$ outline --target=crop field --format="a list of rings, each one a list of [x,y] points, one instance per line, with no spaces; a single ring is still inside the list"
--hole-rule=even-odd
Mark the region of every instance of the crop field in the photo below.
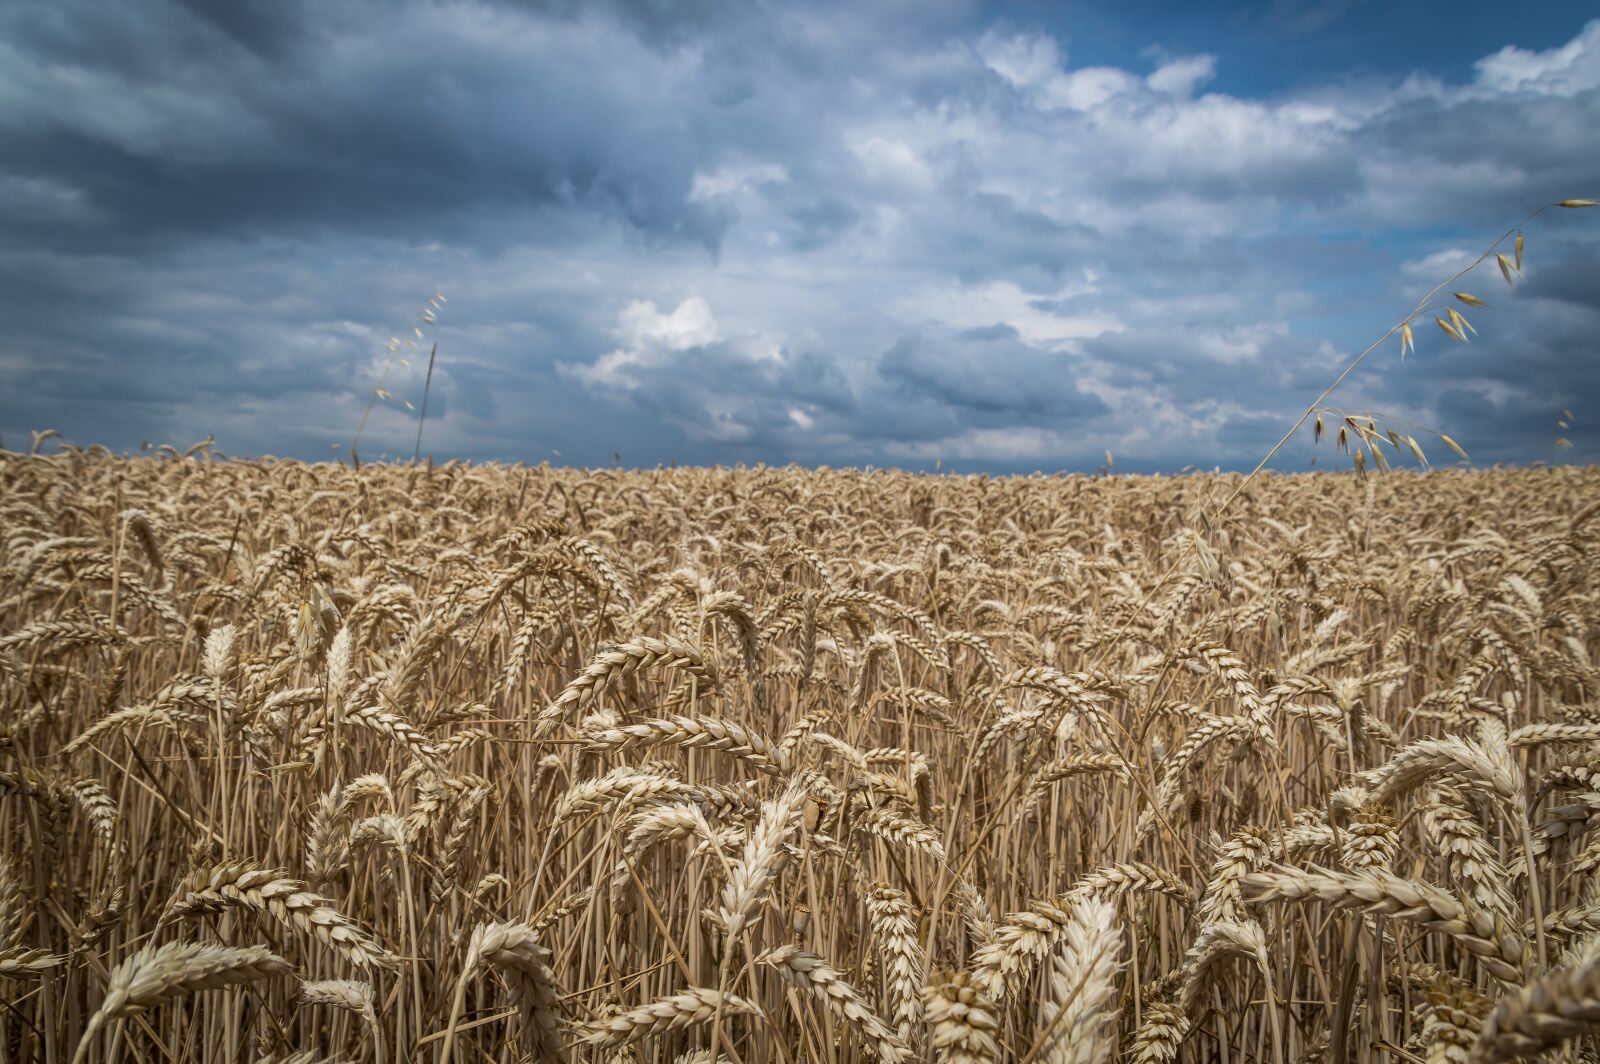
[[[66,447],[53,455],[0,454],[0,1059],[66,1061],[1100,1062],[1499,1061],[1530,1054],[1591,1060],[1600,999],[1600,840],[1585,833],[1600,804],[1600,469],[1570,468],[1257,476],[986,478],[799,469],[596,471],[451,464],[437,467],[211,460],[206,451],[131,459]]]

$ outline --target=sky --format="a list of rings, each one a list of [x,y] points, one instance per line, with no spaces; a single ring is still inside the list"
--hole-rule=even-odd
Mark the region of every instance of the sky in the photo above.
[[[15,450],[42,428],[120,451],[214,437],[221,453],[342,458],[376,388],[383,387],[359,444],[362,458],[411,458],[429,351],[438,343],[421,451],[443,458],[599,465],[786,463],[1006,473],[1097,469],[1251,468],[1350,360],[1510,227],[1547,202],[1600,195],[1600,22],[1592,2],[1489,3],[1421,0],[1015,2],[727,0],[7,0],[0,15],[0,441]],[[1391,337],[1327,403],[1341,411],[1376,414],[1441,462],[1453,458],[1432,433],[1449,433],[1478,463],[1600,459],[1600,210],[1548,210],[1527,224],[1525,269],[1509,289],[1492,261],[1453,285],[1490,305],[1455,304],[1477,331],[1460,345],[1422,315],[1411,354]],[[1276,458],[1276,469],[1337,468],[1347,461],[1303,431]],[[436,292],[436,322],[417,317]]]

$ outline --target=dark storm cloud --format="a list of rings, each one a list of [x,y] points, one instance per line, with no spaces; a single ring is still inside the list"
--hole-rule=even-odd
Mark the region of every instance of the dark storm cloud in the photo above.
[[[706,145],[698,121],[712,110],[670,64],[632,63],[645,47],[630,37],[595,39],[580,26],[568,27],[569,41],[547,40],[516,18],[510,39],[495,40],[492,19],[476,35],[450,36],[449,19],[482,17],[482,8],[363,6],[368,31],[354,27],[354,5],[282,10],[207,3],[178,8],[146,0],[150,22],[132,27],[95,5],[68,11],[75,33],[63,37],[50,29],[63,20],[27,6],[14,18],[29,36],[49,40],[30,56],[33,65],[84,63],[101,72],[123,69],[96,57],[119,50],[159,61],[123,71],[129,125],[112,131],[101,94],[30,94],[8,133],[8,170],[69,185],[80,192],[102,223],[86,232],[108,237],[178,240],[233,231],[248,234],[334,229],[433,238],[493,239],[480,221],[497,214],[511,231],[500,238],[537,241],[550,209],[611,216],[651,237],[715,246],[726,219],[688,199],[689,182]],[[243,58],[216,37],[218,33],[256,54]]]
[[[669,47],[679,46],[708,31],[724,20],[740,18],[749,11],[750,5],[740,0],[497,0],[508,7],[574,20],[601,9],[636,31],[643,40],[656,42]]]
[[[1600,246],[1558,242],[1543,253],[1548,262],[1534,273],[1516,292],[1521,298],[1543,298],[1600,311],[1600,285],[1595,282],[1600,276]]]
[[[795,250],[808,251],[822,247],[844,235],[860,216],[854,208],[842,200],[834,198],[825,198],[797,206],[788,213],[795,226],[790,241]]]
[[[1527,206],[1600,185],[1588,135],[1600,117],[1600,25],[1571,20],[1553,46],[1497,53],[1451,78],[1321,74],[1316,86],[1278,97],[1209,92],[1218,61],[1149,39],[1139,60],[1097,69],[1072,59],[1084,42],[964,2],[796,5],[640,0],[278,0],[26,0],[0,12],[0,372],[0,428],[11,442],[40,426],[120,446],[216,433],[225,450],[320,456],[349,436],[385,363],[385,345],[437,289],[451,296],[429,338],[390,368],[362,452],[410,455],[428,342],[441,340],[424,446],[443,457],[655,461],[955,462],[1003,470],[1097,465],[1110,446],[1121,468],[1250,463],[1346,361],[1407,306],[1405,293]],[[1475,456],[1525,460],[1550,456],[1552,411],[1574,408],[1570,457],[1600,459],[1580,401],[1600,392],[1595,369],[1597,234],[1593,219],[1566,211],[1532,226],[1530,274],[1514,293],[1495,294],[1470,348],[1430,338],[1403,366],[1386,352],[1340,396],[1484,441]],[[1294,4],[1277,11],[1282,27],[1359,29],[1376,5]]]
[[[1104,401],[1078,391],[1074,381],[1074,360],[1019,343],[994,340],[976,343],[930,343],[918,334],[902,337],[876,360],[877,373],[893,388],[967,413],[972,424],[1048,424],[1097,416],[1108,411]]]
[[[966,341],[986,341],[1009,340],[1017,339],[1019,335],[1015,327],[1002,323],[997,323],[993,325],[974,327],[962,330],[957,334],[957,338]]]
[[[264,58],[280,57],[304,39],[304,4],[298,0],[177,0],[180,6],[199,19],[212,26],[242,47]]]
[[[913,238],[920,246],[920,252],[941,263],[951,274],[970,284],[1022,274],[1058,279],[1066,272],[1099,261],[1107,251],[1105,237],[1091,225],[1063,223],[1002,193],[976,190],[948,196],[961,209],[949,211],[949,201],[920,214],[918,231]]]

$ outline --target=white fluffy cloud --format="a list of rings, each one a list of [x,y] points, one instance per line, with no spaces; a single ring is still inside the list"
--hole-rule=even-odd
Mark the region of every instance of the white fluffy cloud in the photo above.
[[[1528,92],[1547,95],[1570,96],[1600,87],[1600,20],[1588,24],[1580,34],[1563,46],[1540,52],[1532,51],[1509,45],[1476,63],[1477,84],[1487,90],[1500,93]]]
[[[633,389],[639,385],[639,379],[633,371],[659,367],[676,361],[681,354],[720,341],[721,335],[717,321],[706,301],[696,296],[689,296],[670,313],[664,313],[650,300],[636,300],[626,305],[619,314],[616,332],[622,345],[601,356],[591,364],[562,364],[562,368],[588,384],[603,388]]]

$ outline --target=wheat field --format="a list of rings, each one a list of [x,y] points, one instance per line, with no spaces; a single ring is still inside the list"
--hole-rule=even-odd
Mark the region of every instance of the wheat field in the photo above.
[[[1546,1053],[1591,1060],[1600,1003],[1600,840],[1584,836],[1599,803],[1600,469],[1564,468],[1348,475],[998,478],[796,469],[597,471],[452,464],[431,468],[211,460],[207,451],[130,459],[68,447],[53,455],[0,454],[0,1051],[6,1061],[1025,1061],[1498,1061]]]

